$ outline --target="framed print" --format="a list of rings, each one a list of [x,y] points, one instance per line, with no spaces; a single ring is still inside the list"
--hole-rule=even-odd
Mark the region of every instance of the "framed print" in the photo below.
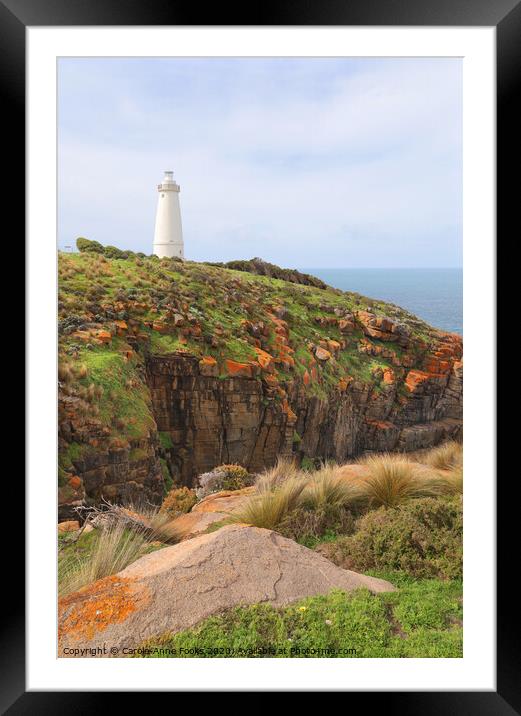
[[[254,18],[220,16],[195,25],[189,10],[161,5],[10,2],[2,4],[3,79],[9,100],[8,134],[26,153],[25,202],[28,300],[28,421],[26,501],[26,626],[20,597],[4,630],[4,709],[13,714],[75,706],[77,697],[93,709],[99,691],[347,691],[392,701],[405,713],[513,713],[520,709],[509,590],[496,590],[496,502],[500,527],[512,523],[496,481],[495,406],[495,228],[508,225],[513,186],[504,179],[513,165],[514,91],[519,69],[519,3],[398,6],[329,3],[304,13],[279,4]],[[9,187],[20,203],[23,164],[18,156]]]

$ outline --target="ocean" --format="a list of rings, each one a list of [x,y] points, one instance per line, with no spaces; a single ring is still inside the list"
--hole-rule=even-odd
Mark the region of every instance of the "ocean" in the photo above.
[[[354,291],[368,297],[394,303],[408,310],[434,327],[463,335],[463,280],[462,269],[455,268],[387,269],[351,269],[303,268],[302,271],[315,275],[330,285],[345,291]]]

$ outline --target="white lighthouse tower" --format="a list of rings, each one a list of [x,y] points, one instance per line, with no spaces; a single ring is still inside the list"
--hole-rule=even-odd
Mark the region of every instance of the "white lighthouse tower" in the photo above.
[[[165,171],[163,182],[158,185],[159,196],[156,217],[153,251],[154,254],[161,258],[166,257],[177,257],[184,258],[184,249],[182,233],[179,197],[180,187],[174,180],[172,171]]]

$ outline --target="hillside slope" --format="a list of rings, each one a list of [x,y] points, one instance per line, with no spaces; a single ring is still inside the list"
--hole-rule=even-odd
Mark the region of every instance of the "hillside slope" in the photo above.
[[[367,450],[412,450],[432,445],[461,431],[462,369],[462,337],[438,331],[399,307],[327,287],[308,285],[305,275],[287,271],[285,280],[266,275],[258,275],[252,262],[235,262],[245,270],[138,255],[82,240],[82,254],[59,254],[59,491],[60,517],[69,515],[73,506],[86,502],[146,498],[157,502],[171,482],[190,484],[196,475],[223,462],[239,462],[253,471],[274,463],[278,455],[343,460]]]

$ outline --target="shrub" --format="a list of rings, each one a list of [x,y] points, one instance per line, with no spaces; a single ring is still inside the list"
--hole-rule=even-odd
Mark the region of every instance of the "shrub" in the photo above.
[[[423,457],[423,462],[437,469],[449,470],[461,468],[463,461],[463,448],[461,444],[455,441],[449,441],[432,449]]]
[[[252,496],[238,512],[234,513],[231,519],[235,522],[246,523],[251,525],[268,529],[276,529],[298,505],[300,496],[305,486],[305,480],[295,478],[287,480],[271,491],[263,491]]]
[[[326,504],[314,509],[307,509],[301,506],[288,513],[277,527],[277,531],[284,536],[300,542],[307,546],[314,545],[322,538],[327,535],[336,538],[339,534],[344,535],[352,533],[355,522],[355,517],[352,510],[332,505]]]
[[[438,495],[444,492],[444,482],[437,474],[421,472],[417,465],[400,455],[383,454],[368,457],[363,462],[369,470],[369,475],[360,481],[361,490],[372,507],[384,506],[391,507],[398,505],[412,498],[418,498]]]
[[[415,577],[431,577],[454,578],[462,576],[462,499],[458,496],[449,498],[423,498],[392,508],[383,507],[368,513],[357,520],[354,534],[319,546],[319,551],[338,565],[355,571],[380,570],[402,570]]]
[[[167,513],[173,516],[178,513],[188,513],[197,501],[195,490],[185,487],[171,489],[163,501],[160,510],[161,513]]]
[[[83,253],[84,252],[103,254],[104,249],[103,245],[96,241],[89,240],[80,236],[76,241],[76,245],[79,251]]]
[[[236,464],[226,464],[217,467],[210,471],[199,476],[198,481],[199,486],[196,490],[197,499],[201,499],[213,493],[225,490],[237,490],[242,489],[251,485],[253,481],[253,476],[249,474],[247,470],[241,466]]]

